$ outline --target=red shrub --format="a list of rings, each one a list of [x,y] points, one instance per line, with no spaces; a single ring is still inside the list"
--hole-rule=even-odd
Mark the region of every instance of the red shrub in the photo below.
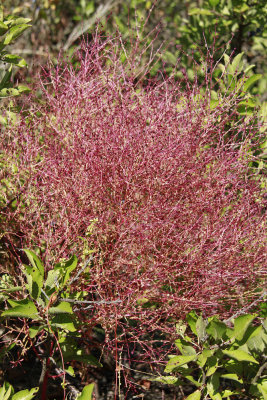
[[[257,130],[257,124],[237,116],[238,97],[232,93],[224,97],[220,105],[212,110],[209,105],[210,93],[208,75],[204,89],[199,87],[197,81],[191,85],[186,81],[182,84],[172,79],[146,81],[142,87],[136,75],[144,77],[134,51],[125,63],[121,61],[120,40],[112,39],[102,42],[97,35],[89,46],[84,45],[80,53],[80,66],[76,69],[63,62],[56,67],[49,67],[41,83],[44,97],[40,106],[32,105],[32,118],[22,116],[20,121],[6,136],[7,152],[17,166],[24,186],[15,211],[6,210],[6,223],[14,222],[7,231],[22,232],[22,246],[45,248],[43,256],[47,263],[74,253],[81,258],[84,249],[84,237],[89,249],[95,249],[90,281],[79,283],[94,298],[108,300],[122,299],[120,304],[102,305],[95,309],[94,321],[112,329],[115,323],[123,318],[139,321],[132,329],[128,323],[126,329],[138,336],[159,327],[166,332],[174,326],[173,322],[193,308],[206,312],[226,314],[247,301],[248,293],[262,284],[264,273],[264,222],[262,193],[259,182],[249,175],[248,160],[253,157],[248,151]]]

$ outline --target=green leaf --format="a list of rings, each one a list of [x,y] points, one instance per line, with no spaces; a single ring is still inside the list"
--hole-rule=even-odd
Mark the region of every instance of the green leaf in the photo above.
[[[70,375],[70,376],[75,377],[75,373],[73,368],[70,366],[64,371]]]
[[[33,326],[29,328],[29,334],[30,338],[34,338],[42,329],[42,327],[40,326]]]
[[[204,349],[200,355],[198,356],[197,363],[201,366],[199,367],[203,367],[206,363],[207,359],[212,356],[214,351],[208,349]]]
[[[196,322],[198,318],[198,317],[195,311],[191,311],[191,312],[187,314],[186,319],[193,333],[197,336],[196,323]]]
[[[200,400],[201,398],[201,390],[198,390],[196,391],[188,396],[187,398],[186,396],[186,400]]]
[[[11,28],[7,34],[4,40],[4,44],[6,45],[10,44],[10,43],[21,35],[30,25],[24,24],[20,24],[22,25],[18,25],[11,27]]]
[[[262,381],[262,382],[257,384],[257,388],[262,395],[264,400],[267,400],[267,379],[263,380]]]
[[[9,382],[4,382],[3,386],[0,389],[0,400],[5,400],[9,399],[10,395],[12,395],[14,392],[13,386],[8,383]]]
[[[242,350],[232,350],[230,351],[226,350],[222,350],[222,353],[226,355],[231,358],[235,359],[238,361],[245,361],[259,364],[258,363],[256,360],[256,359],[246,352]]]
[[[153,381],[158,382],[165,384],[171,385],[178,384],[182,384],[182,381],[178,378],[174,376],[160,376],[155,378],[154,377]]]
[[[60,271],[58,270],[50,270],[49,272],[48,270],[47,278],[45,282],[45,290],[48,296],[52,296],[50,295],[55,292],[58,286],[58,282]]]
[[[10,293],[18,291],[22,291],[23,289],[23,287],[19,286],[16,287],[12,286],[14,287],[4,288],[0,288],[1,292],[6,292]]]
[[[186,341],[182,339],[177,339],[176,341],[175,339],[175,344],[182,354],[183,355],[187,355],[185,356],[192,355],[196,355],[196,352],[193,346],[192,346]]]
[[[24,249],[24,251],[26,254],[30,262],[34,268],[37,268],[42,276],[43,278],[44,276],[44,267],[41,261],[38,257],[33,251],[26,249]]]
[[[221,339],[225,333],[226,331],[226,325],[222,322],[214,319],[210,321],[206,329],[207,333],[213,337],[216,341]]]
[[[209,0],[209,2],[212,7],[216,7],[220,2],[220,0]]]
[[[197,355],[194,355],[190,356],[176,356],[172,358],[168,362],[165,368],[164,372],[168,373],[173,371],[173,369],[174,369],[197,359]]]
[[[84,387],[82,392],[81,395],[78,396],[76,400],[91,400],[92,398],[92,397],[94,386],[93,382],[92,384],[90,384]]]
[[[226,399],[230,400],[230,396],[236,394],[236,393],[230,390],[225,389],[227,390],[222,391],[221,396],[222,394],[222,398],[228,398]]]
[[[232,373],[233,374],[228,373],[230,374],[225,374],[221,375],[222,378],[227,379],[233,380],[238,382],[242,384],[243,382],[243,380],[242,379],[237,376],[239,375]]]
[[[55,266],[54,270],[59,272],[63,279],[62,281],[62,285],[64,286],[68,280],[70,276],[70,274],[77,266],[78,260],[76,256],[74,254],[69,260],[59,263]]]
[[[98,362],[98,360],[92,355],[85,354],[83,350],[79,349],[75,351],[62,351],[64,358],[65,361],[73,361],[73,360],[81,362],[98,367],[102,367],[102,364]]]
[[[260,74],[254,74],[254,75],[247,79],[244,84],[243,87],[243,92],[246,92],[250,87],[251,86],[263,76]]]
[[[207,364],[207,369],[206,376],[208,377],[214,374],[218,367],[218,358],[216,356],[212,356],[208,358],[206,362]]]
[[[267,335],[264,330],[262,325],[257,327],[253,327],[253,328],[249,333],[246,343],[250,351],[255,351],[258,353],[263,353],[265,349],[267,341]]]
[[[60,302],[57,306],[53,307],[50,307],[48,312],[52,315],[57,314],[62,314],[66,313],[69,314],[73,314],[73,311],[71,306],[70,303],[66,302]]]
[[[75,326],[73,321],[74,321],[72,316],[68,314],[64,313],[62,313],[54,316],[51,321],[51,327],[54,328],[59,328],[67,331],[74,332],[77,330]]]
[[[34,398],[36,393],[37,393],[39,389],[40,388],[36,387],[29,390],[23,390],[18,392],[14,395],[12,396],[11,400],[30,400]]]
[[[3,312],[1,315],[7,317],[18,317],[35,319],[38,315],[38,312],[36,307],[33,302],[27,299],[15,301],[16,300],[11,300],[9,299],[8,301],[12,308],[9,309]]]
[[[2,22],[4,18],[3,7],[4,6],[0,5],[0,21]]]
[[[202,8],[191,8],[193,9],[189,10],[188,14],[191,15],[203,15],[210,16],[214,14],[210,11],[206,9]]]
[[[184,321],[180,321],[175,325],[176,329],[176,333],[181,336],[184,337],[185,332],[187,327],[187,325],[182,322]]]
[[[238,340],[242,340],[248,328],[253,320],[255,319],[256,315],[247,314],[237,317],[234,321],[234,328],[233,337],[237,339]]]
[[[220,387],[219,375],[218,373],[214,373],[208,381],[207,384],[207,389],[208,393],[212,399],[216,400],[220,400],[221,398],[220,394],[218,393],[219,385]]]
[[[196,324],[196,328],[198,339],[202,342],[206,335],[206,321],[204,321],[202,316],[200,316],[197,320]]]
[[[8,54],[6,54],[2,59],[3,62],[5,62],[13,64],[17,66],[25,66],[27,65],[25,61],[20,57],[16,55]]]
[[[233,73],[240,73],[242,70],[243,66],[243,62],[241,62],[241,60],[243,56],[244,52],[240,53],[236,56],[234,58],[231,64],[231,68]]]
[[[1,21],[0,22],[0,35],[4,35],[7,31],[8,30],[8,26]]]
[[[31,296],[36,300],[40,297],[41,291],[43,284],[43,278],[39,271],[36,267],[26,266],[25,267],[25,272],[24,270],[27,279],[28,285],[28,290]]]
[[[24,24],[28,24],[31,20],[30,18],[16,17],[15,18],[10,21],[9,20],[9,25],[12,26]],[[28,26],[30,26],[29,24]]]
[[[31,91],[31,90],[28,86],[24,85],[18,85],[17,88],[20,94],[21,93],[30,93]],[[19,65],[19,64],[17,65],[21,67],[23,65]],[[22,60],[23,62],[25,61],[23,60]]]
[[[6,72],[0,83],[0,90],[1,90],[10,82],[12,71],[12,64]]]

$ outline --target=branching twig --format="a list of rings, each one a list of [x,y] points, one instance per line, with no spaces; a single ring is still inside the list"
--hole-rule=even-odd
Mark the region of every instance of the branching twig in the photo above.
[[[266,296],[267,292],[266,290],[264,290],[260,297],[252,302],[251,304],[245,307],[238,311],[233,315],[229,318],[224,320],[223,322],[226,324],[230,323],[232,319],[233,319],[239,316],[244,314],[250,309],[254,306],[256,305]]]

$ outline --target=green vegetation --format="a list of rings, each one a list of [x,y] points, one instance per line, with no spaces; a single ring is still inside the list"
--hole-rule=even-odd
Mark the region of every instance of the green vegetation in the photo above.
[[[265,352],[267,340],[267,319],[256,314],[243,314],[235,318],[231,318],[225,321],[221,321],[215,316],[203,320],[203,316],[198,317],[194,311],[187,315],[187,324],[183,323],[176,325],[179,338],[174,342],[181,355],[171,355],[165,369],[165,373],[172,373],[172,375],[157,377],[156,381],[173,385],[184,386],[191,382],[196,390],[185,399],[190,400],[198,400],[209,397],[215,400],[228,399],[235,399],[237,395],[239,399],[265,399],[267,394],[267,365]],[[256,325],[252,325],[253,321],[257,321]],[[191,335],[188,331],[191,327]]]

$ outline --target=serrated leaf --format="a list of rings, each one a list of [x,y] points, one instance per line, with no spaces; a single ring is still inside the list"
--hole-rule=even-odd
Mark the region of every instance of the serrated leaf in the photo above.
[[[226,355],[231,358],[235,359],[238,361],[245,361],[254,363],[258,364],[258,363],[255,358],[246,352],[242,350],[232,350],[230,351],[226,350],[222,350],[222,353]]]
[[[10,44],[13,40],[17,39],[30,25],[26,24],[20,24],[22,25],[18,25],[11,27],[4,40],[4,44],[6,45]]]
[[[194,355],[190,356],[176,356],[172,358],[168,362],[165,368],[164,372],[168,373],[173,371],[173,369],[188,363],[197,359],[197,355]]]
[[[92,384],[90,384],[84,387],[82,392],[81,395],[78,396],[76,400],[91,400],[92,398],[92,397],[94,386],[93,382]]]
[[[234,320],[234,328],[233,337],[234,337],[238,340],[242,340],[247,330],[251,323],[255,318],[257,316],[249,314],[245,314],[238,317]]]
[[[187,395],[186,400],[200,400],[201,398],[201,390],[198,390],[188,396]]]
[[[57,306],[54,307],[50,307],[48,312],[52,315],[68,313],[66,314],[73,314],[73,311],[71,306],[70,303],[66,302],[60,302]]]
[[[1,315],[7,317],[18,317],[35,319],[38,316],[38,312],[36,307],[32,301],[26,299],[17,301],[8,299],[8,301],[12,308],[9,309],[3,312]]]
[[[37,393],[39,389],[40,388],[36,387],[29,390],[23,390],[18,392],[12,396],[11,400],[30,400],[34,398],[36,393]]]
[[[244,84],[243,87],[243,91],[246,92],[255,82],[259,80],[262,76],[261,74],[254,74],[254,75],[247,79]]]

